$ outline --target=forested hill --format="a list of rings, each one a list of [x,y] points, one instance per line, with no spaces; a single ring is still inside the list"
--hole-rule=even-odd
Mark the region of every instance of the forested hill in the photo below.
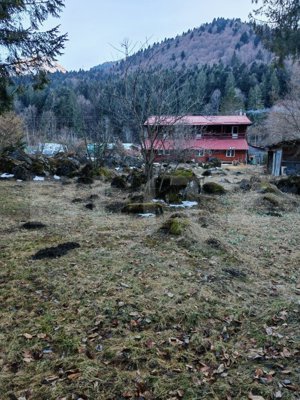
[[[50,140],[60,140],[59,138],[79,138],[88,137],[92,141],[100,133],[106,133],[125,142],[138,141],[138,126],[136,122],[136,115],[124,100],[124,93],[138,93],[134,99],[136,109],[144,121],[149,115],[158,113],[173,114],[235,114],[246,111],[252,120],[261,115],[261,110],[271,107],[285,95],[289,78],[288,73],[269,60],[273,58],[264,48],[249,26],[238,20],[218,19],[211,23],[172,39],[165,40],[128,58],[130,75],[122,73],[126,65],[124,61],[114,65],[109,63],[84,71],[51,74],[50,83],[43,91],[34,91],[30,86],[19,93],[15,103],[15,111],[25,119],[29,141]],[[124,88],[126,75],[129,88]]]
[[[259,37],[255,34],[250,24],[244,23],[239,19],[230,19],[218,18],[209,23],[203,24],[199,28],[195,28],[173,38],[165,39],[163,41],[139,50],[128,58],[128,61],[132,67],[139,65],[145,68],[160,68],[173,69],[190,68],[196,65],[211,65],[221,63],[225,65],[230,65],[233,58],[238,58],[239,61],[248,65],[256,61],[268,63],[272,60],[272,54],[265,49],[262,44]],[[113,66],[117,69],[124,67],[125,61],[118,62],[120,63],[110,64],[106,63],[92,68],[95,70],[107,70]]]

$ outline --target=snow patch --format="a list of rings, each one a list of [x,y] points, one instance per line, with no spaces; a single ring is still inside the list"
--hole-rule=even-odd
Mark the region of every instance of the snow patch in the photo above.
[[[143,213],[145,214],[140,213],[139,215],[138,213],[138,216],[144,218],[148,218],[155,217],[155,214],[151,213]]]
[[[196,201],[182,201],[182,203],[178,204],[167,204],[169,207],[176,208],[191,208],[198,205],[198,202]],[[160,199],[153,199],[152,202],[166,204],[164,201]]]
[[[33,179],[33,181],[43,181],[46,179],[43,177],[39,176],[35,176]]]
[[[191,208],[198,205],[198,202],[194,201],[182,201],[182,203],[180,204],[169,204],[169,207],[176,208]]]
[[[14,177],[14,175],[12,175],[14,174],[4,173],[0,175],[1,178],[5,179],[9,179]]]
[[[60,180],[61,179],[60,176],[55,175],[52,177],[56,180]]]

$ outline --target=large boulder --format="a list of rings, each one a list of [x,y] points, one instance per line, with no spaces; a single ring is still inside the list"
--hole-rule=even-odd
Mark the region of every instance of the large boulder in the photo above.
[[[282,192],[295,194],[300,195],[300,176],[290,176],[286,178],[283,178],[275,182],[275,184]]]
[[[13,175],[14,173],[14,178],[18,180],[27,181],[32,179],[32,173],[26,168],[24,164],[20,164],[20,165],[15,166],[12,171]]]
[[[219,195],[225,194],[226,192],[223,186],[217,183],[213,182],[208,182],[204,184],[202,188],[205,193]]]
[[[31,156],[27,154],[24,150],[20,149],[16,149],[10,153],[10,157],[16,160],[20,161],[26,165],[28,169],[31,166],[33,161]]]
[[[52,171],[51,165],[46,157],[39,156],[41,157],[37,157],[32,160],[32,164],[30,168],[31,172],[36,175],[41,176],[48,176]]]
[[[54,157],[53,163],[55,166],[55,174],[59,176],[74,177],[78,172],[80,168],[80,162],[76,159],[72,157],[64,156],[56,156],[58,157]]]
[[[13,169],[17,166],[22,164],[21,162],[10,157],[6,156],[0,156],[0,172],[7,173],[13,173]]]
[[[155,180],[155,192],[156,198],[160,198],[167,202],[172,203],[179,203],[183,200],[190,199],[191,195],[196,195],[200,193],[201,187],[199,180],[193,172],[194,171],[183,169],[177,169],[177,170],[162,174],[158,176]]]

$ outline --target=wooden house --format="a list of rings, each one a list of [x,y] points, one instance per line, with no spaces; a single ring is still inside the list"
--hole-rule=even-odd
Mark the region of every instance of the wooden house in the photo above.
[[[209,159],[216,158],[225,163],[232,163],[236,162],[247,163],[248,144],[246,138],[247,127],[252,124],[246,115],[242,115],[232,116],[150,116],[144,124],[147,138],[145,142],[146,151],[152,151],[156,162],[173,160],[180,161],[194,160],[196,162],[207,162]]]

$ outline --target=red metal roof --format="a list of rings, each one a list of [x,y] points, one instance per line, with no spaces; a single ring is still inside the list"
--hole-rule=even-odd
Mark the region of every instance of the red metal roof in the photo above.
[[[151,116],[145,121],[144,125],[160,125],[164,126],[179,125],[205,126],[214,125],[251,125],[251,122],[247,116],[243,115],[221,116],[222,115],[218,116]]]
[[[156,140],[153,144],[153,148],[156,150],[189,150],[198,150],[202,149],[207,150],[226,150],[230,149],[241,150],[248,150],[249,148],[248,144],[246,139],[195,139],[191,140]],[[152,143],[148,140],[146,143],[146,148],[150,148]]]

